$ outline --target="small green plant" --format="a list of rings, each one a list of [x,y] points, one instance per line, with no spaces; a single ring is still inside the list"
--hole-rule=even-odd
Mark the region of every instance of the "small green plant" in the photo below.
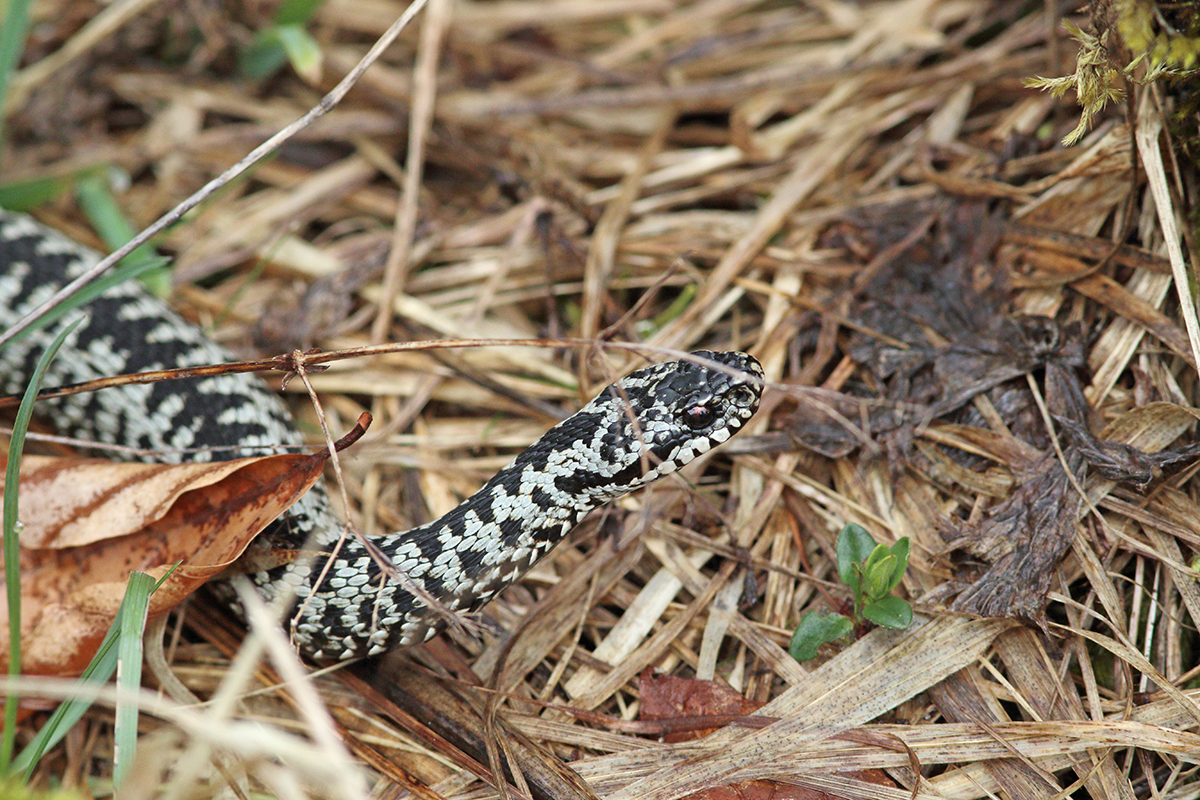
[[[821,645],[844,637],[866,621],[894,629],[904,629],[912,622],[912,609],[907,601],[890,594],[901,582],[909,560],[910,542],[907,537],[902,538],[889,548],[876,542],[864,528],[855,524],[847,524],[840,533],[836,544],[839,579],[854,592],[853,620],[841,614],[819,614],[809,611],[801,620],[793,635],[789,648],[790,655],[802,662],[815,658]]]
[[[321,79],[322,55],[319,44],[305,28],[325,0],[283,0],[276,11],[272,23],[259,31],[253,43],[241,53],[241,67],[243,74],[253,78],[263,78],[273,75],[287,63],[304,79],[313,85]]]

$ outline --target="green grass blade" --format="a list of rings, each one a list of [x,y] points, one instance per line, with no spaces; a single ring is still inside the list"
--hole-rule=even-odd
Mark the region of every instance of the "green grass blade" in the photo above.
[[[143,656],[143,640],[150,596],[157,586],[153,578],[145,573],[133,572],[130,577],[124,599],[113,626],[118,630],[117,687],[117,703],[115,721],[114,784],[119,789],[130,772],[135,761],[139,710],[136,699],[141,683]]]
[[[117,628],[115,624],[107,634],[92,661],[76,683],[81,692],[75,697],[60,704],[43,727],[13,762],[13,770],[27,775],[37,763],[45,752],[59,742],[92,705],[95,696],[117,670]]]
[[[80,323],[82,319],[65,326],[39,360],[28,384],[14,422],[8,457],[2,514],[4,567],[10,631],[9,652],[9,675],[20,675],[21,645],[20,549],[19,544],[20,527],[18,511],[19,476],[21,457],[25,438],[32,415],[34,403],[49,364],[66,338]],[[5,699],[5,724],[0,746],[0,774],[6,772],[12,758],[19,696],[11,692]]]
[[[316,12],[326,0],[283,0],[276,11],[273,21],[276,25],[303,25],[309,23]]]
[[[115,250],[134,238],[137,232],[126,218],[110,188],[107,176],[101,173],[94,172],[80,177],[76,189],[76,196],[81,208],[96,231],[110,249]],[[137,248],[118,263],[123,266],[133,266],[150,262],[159,267],[165,262],[150,243]],[[163,296],[170,291],[169,273],[163,269],[161,274],[142,275],[142,279],[156,296]]]
[[[64,176],[42,177],[0,185],[0,207],[10,211],[25,212],[53,201],[68,191],[74,180],[73,176]]]
[[[145,625],[147,598],[169,575],[156,583],[143,573],[133,572],[124,599],[113,624],[92,660],[77,682],[81,688],[88,687],[92,690],[60,704],[45,725],[13,762],[13,768],[27,774],[37,763],[44,753],[60,741],[91,706],[97,693],[118,671],[119,662],[130,663],[122,651],[126,646],[122,638],[133,635],[136,629],[140,647],[140,637]],[[132,763],[134,748],[126,740],[130,730],[136,739],[136,717],[131,728],[128,721],[120,723],[121,712],[118,708],[118,721],[124,733],[118,734],[117,743],[118,762]],[[140,659],[135,670],[124,669],[118,677],[118,688],[129,692],[140,685]]]
[[[6,104],[11,77],[15,70],[24,46],[30,23],[29,12],[32,0],[8,0],[8,3],[0,3],[0,75],[0,152],[3,151],[4,132],[3,127],[3,109]]]

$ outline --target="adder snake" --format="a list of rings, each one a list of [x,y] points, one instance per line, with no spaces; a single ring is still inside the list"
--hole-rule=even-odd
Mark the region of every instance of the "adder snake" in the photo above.
[[[762,371],[756,359],[741,352],[698,352],[699,360],[662,363],[633,372],[545,434],[465,501],[437,521],[374,540],[394,564],[451,612],[477,609],[530,568],[594,508],[676,470],[736,433],[758,408]],[[323,554],[313,563],[296,562],[251,576],[267,600],[294,590],[299,613],[292,630],[299,646],[316,658],[342,659],[426,640],[439,628],[442,616],[395,581],[386,578],[366,548],[351,536],[338,544],[343,528],[331,512],[324,492],[318,485],[263,533],[272,546],[285,549],[314,548]],[[303,444],[281,402],[252,376],[225,375],[193,380],[121,387],[55,401],[56,426],[78,438],[163,452],[168,460],[189,449],[204,448],[188,458],[239,457]],[[110,290],[90,305],[90,317],[70,337],[47,375],[47,385],[73,383],[113,374],[217,363],[228,359],[226,352],[135,284],[127,283]],[[23,215],[0,211],[0,328],[8,327],[97,260],[96,254]],[[35,334],[0,350],[0,388],[9,393],[20,392],[48,338]],[[728,371],[706,365],[705,360],[727,367]]]

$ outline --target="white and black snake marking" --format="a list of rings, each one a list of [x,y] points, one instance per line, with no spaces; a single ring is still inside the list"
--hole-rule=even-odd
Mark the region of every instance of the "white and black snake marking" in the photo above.
[[[755,358],[739,352],[696,354],[731,368],[738,376],[690,362],[670,362],[637,370],[545,434],[463,503],[435,522],[375,540],[395,565],[452,611],[476,610],[540,559],[589,511],[682,466],[735,434],[757,410],[763,372]],[[53,402],[57,428],[84,439],[164,452],[165,459],[209,459],[211,452],[178,455],[171,452],[200,447],[220,450],[219,459],[255,455],[303,444],[280,400],[255,378],[243,375],[223,376],[116,388]],[[268,600],[286,588],[296,590],[300,612],[293,631],[298,644],[315,658],[344,659],[423,641],[441,627],[438,615],[395,582],[381,579],[380,567],[357,540],[347,536],[336,555],[319,557],[309,565],[289,564],[251,577]],[[66,343],[47,375],[47,385],[73,383],[108,375],[223,362],[228,354],[134,283],[111,290],[90,306],[91,316]],[[7,327],[97,260],[97,255],[23,215],[0,211],[0,328]],[[344,529],[329,510],[324,490],[318,485],[264,533],[272,546],[289,549],[305,546],[329,554]],[[0,390],[18,393],[48,337],[38,334],[0,351]],[[320,586],[313,586],[331,556],[334,560]]]

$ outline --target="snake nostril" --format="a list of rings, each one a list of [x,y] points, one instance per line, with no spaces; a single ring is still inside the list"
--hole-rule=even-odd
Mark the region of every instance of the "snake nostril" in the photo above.
[[[734,388],[730,394],[730,399],[733,404],[741,406],[752,406],[756,399],[756,393],[748,386],[740,386]]]

